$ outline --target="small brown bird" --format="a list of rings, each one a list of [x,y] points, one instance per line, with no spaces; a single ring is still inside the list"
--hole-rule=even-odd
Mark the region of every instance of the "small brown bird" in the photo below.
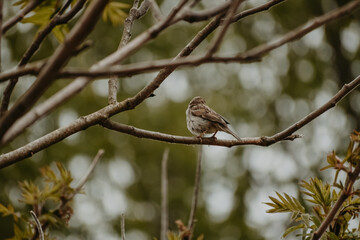
[[[209,134],[213,133],[214,134],[210,137],[214,137],[218,131],[222,131],[230,134],[240,141],[241,140],[235,133],[231,131],[227,125],[229,123],[220,115],[208,106],[207,106],[205,101],[202,97],[198,96],[193,98],[190,102],[186,111],[187,127],[190,132],[197,137],[202,138],[205,134]]]

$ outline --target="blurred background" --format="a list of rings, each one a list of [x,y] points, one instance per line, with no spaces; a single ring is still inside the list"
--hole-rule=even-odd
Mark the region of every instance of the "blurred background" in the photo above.
[[[249,64],[210,64],[187,68],[180,68],[173,72],[155,93],[156,97],[150,98],[133,110],[116,115],[113,120],[148,130],[177,135],[191,136],[186,127],[185,112],[188,103],[194,96],[201,95],[211,107],[226,118],[231,124],[232,129],[242,137],[272,135],[284,129],[328,101],[340,88],[360,74],[360,11],[319,28],[299,40],[274,50],[260,62]],[[81,239],[120,239],[120,219],[123,212],[126,216],[126,239],[150,240],[160,235],[160,207],[161,161],[164,150],[169,147],[169,218],[171,230],[176,230],[175,220],[180,219],[186,223],[189,217],[198,147],[164,143],[130,136],[96,126],[78,133],[19,163],[0,170],[1,187],[0,202],[5,205],[11,203],[19,210],[26,210],[20,201],[18,182],[25,180],[40,181],[39,168],[60,161],[71,171],[76,183],[85,173],[98,149],[105,148],[105,154],[84,189],[85,193],[74,197],[74,214],[67,229],[55,229],[52,235],[58,239],[74,240]],[[243,146],[230,148],[203,146],[203,164],[199,205],[196,217],[195,237],[203,233],[206,240],[264,239],[269,240],[280,239],[285,228],[289,226],[290,214],[266,214],[268,196],[284,192],[301,198],[298,182],[317,176],[331,182],[332,171],[319,172],[320,168],[326,165],[326,154],[335,149],[340,155],[346,151],[349,135],[354,129],[359,130],[360,94],[356,89],[335,107],[298,131],[304,137],[291,142],[281,142],[269,147]],[[273,40],[311,19],[351,1],[329,0],[288,0],[267,11],[251,16],[231,25],[219,51],[220,55],[231,55]],[[86,115],[107,105],[107,79],[95,81],[83,91],[60,108],[38,122],[2,150],[2,154],[15,149],[51,131],[69,124],[82,115]],[[206,23],[191,24],[182,22],[162,33],[154,40],[128,59],[128,63],[174,57]],[[123,28],[100,21],[95,30],[88,38],[94,42],[93,47],[73,59],[68,66],[88,67],[117,49]],[[31,42],[38,28],[30,24],[18,24],[4,35],[1,42],[2,66],[3,71],[13,68]],[[119,79],[118,101],[131,97],[153,79],[156,73]],[[59,43],[50,35],[32,60],[36,61],[50,56]],[[133,38],[155,23],[149,12],[145,17],[135,22],[133,29]],[[11,217],[1,217],[0,222],[0,239],[13,237]],[[12,101],[29,87],[35,78],[26,76],[16,86]],[[40,102],[68,84],[72,80],[58,80],[46,93]],[[7,19],[20,9],[9,5],[14,1],[4,1],[4,18]],[[157,1],[163,13],[167,13],[178,1],[172,0]],[[248,0],[239,7],[243,10],[268,2],[264,0]],[[207,50],[212,34],[192,55],[201,55]],[[220,4],[218,0],[207,0],[198,5],[200,9]],[[231,139],[230,135],[218,133],[217,137]],[[7,83],[1,83],[0,88],[1,94]],[[286,239],[297,239],[294,235]]]

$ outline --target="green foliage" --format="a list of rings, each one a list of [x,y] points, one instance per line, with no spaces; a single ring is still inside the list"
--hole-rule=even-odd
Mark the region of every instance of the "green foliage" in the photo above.
[[[40,187],[31,181],[24,181],[19,183],[21,191],[21,197],[20,201],[31,207],[36,213],[43,226],[46,222],[48,225],[66,225],[70,219],[73,211],[71,205],[71,200],[77,192],[69,185],[72,183],[73,179],[70,172],[64,168],[61,163],[57,162],[56,165],[58,172],[53,171],[48,165],[40,170],[43,181],[43,187]],[[16,212],[11,204],[6,207],[0,203],[0,212],[3,217],[8,216],[12,216],[14,221],[14,237],[9,239],[22,239],[32,237],[36,232],[34,223],[29,224],[29,214],[25,213]]]
[[[336,170],[335,175],[335,180],[333,185],[326,183],[317,178],[312,178],[308,181],[302,181],[299,186],[305,190],[301,192],[306,196],[306,201],[312,204],[312,212],[306,212],[304,207],[296,198],[292,197],[285,193],[282,195],[276,192],[278,199],[270,196],[271,202],[264,203],[271,207],[267,212],[270,213],[287,212],[291,212],[294,225],[290,227],[284,232],[283,237],[297,230],[302,230],[302,234],[297,234],[304,239],[311,239],[313,235],[332,209],[339,199],[340,195],[344,192],[348,195],[347,199],[343,202],[336,215],[330,224],[330,226],[321,239],[337,240],[344,239],[359,239],[360,235],[360,226],[356,229],[349,229],[349,222],[353,219],[357,219],[360,211],[360,204],[359,191],[356,189],[349,190],[350,175],[354,174],[353,166],[358,164],[360,157],[360,133],[356,132],[350,136],[350,143],[345,158],[341,160],[334,151],[327,156],[327,162],[330,164],[322,169],[332,168]],[[345,184],[336,180],[340,171],[346,172],[347,176]]]
[[[103,12],[102,17],[104,21],[109,21],[115,26],[123,23],[123,22],[127,15],[127,14],[122,10],[130,7],[130,5],[128,4],[123,3],[114,1],[110,1],[105,8]]]
[[[24,23],[29,23],[40,26],[39,31],[40,31],[46,26],[47,26],[52,19],[61,8],[61,3],[66,1],[48,0],[44,1],[32,11],[32,15],[23,19],[21,22]],[[103,12],[103,21],[110,21],[113,25],[117,25],[122,24],[127,15],[123,10],[130,7],[130,5],[123,3],[114,1],[110,1],[106,7]],[[63,42],[67,33],[69,32],[69,28],[67,24],[63,24],[55,26],[52,30],[52,33],[59,42]],[[12,5],[18,5],[22,8],[26,7],[30,0],[19,0]],[[71,5],[72,7],[76,0]]]

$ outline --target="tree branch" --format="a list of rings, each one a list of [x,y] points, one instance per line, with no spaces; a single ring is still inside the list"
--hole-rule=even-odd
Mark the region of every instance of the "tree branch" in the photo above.
[[[190,235],[189,239],[191,239],[191,237],[193,234],[195,222],[195,216],[197,208],[198,202],[198,197],[200,188],[201,172],[202,152],[202,146],[199,146],[197,161],[195,177],[195,180],[193,193],[192,204],[189,219],[188,226],[189,232],[190,230]]]
[[[18,14],[14,16],[7,21],[2,25],[2,34],[6,33],[8,30],[18,22],[22,20],[25,16],[27,14],[37,7],[42,1],[40,0],[31,0],[23,9],[18,12]]]
[[[107,5],[107,0],[100,0],[96,1],[92,1],[87,10],[68,35],[63,44],[59,46],[55,52],[50,58],[47,63],[41,71],[37,79],[29,90],[27,90],[24,94],[4,116],[0,121],[0,138],[2,138],[5,133],[14,122],[31,108],[40,97],[43,92],[52,84],[55,79],[54,77],[59,70],[64,66],[70,58],[77,47],[93,29],[103,9]]]
[[[36,52],[39,48],[41,44],[46,37],[57,25],[64,24],[68,21],[73,17],[74,17],[76,13],[80,11],[86,1],[87,0],[81,0],[77,1],[73,8],[66,14],[62,15],[66,9],[67,9],[71,2],[71,0],[68,0],[60,10],[51,20],[46,27],[39,31],[36,37],[26,51],[19,63],[18,67],[22,66],[28,63],[30,59]],[[10,80],[10,81],[4,91],[0,109],[0,118],[4,115],[8,108],[10,101],[10,97],[18,81],[18,78],[14,78]]]
[[[239,6],[244,0],[234,0],[231,5],[230,8],[228,8],[225,20],[224,21],[222,27],[216,36],[209,49],[206,55],[208,57],[212,56],[218,49],[223,39],[224,38],[228,28],[232,22],[232,18],[235,14]]]
[[[210,145],[217,146],[230,147],[244,145],[251,145],[268,146],[282,140],[293,140],[302,137],[301,135],[290,135],[282,139],[275,139],[272,137],[251,137],[241,138],[241,141],[235,140],[226,140],[214,138],[202,138],[181,136],[173,135],[152,131],[142,129],[132,126],[115,122],[110,120],[107,120],[101,123],[101,125],[109,129],[134,136],[140,138],[145,138],[164,142],[191,145]],[[1,157],[0,159],[0,168],[1,166]]]
[[[356,10],[360,5],[360,0],[356,0],[350,2],[339,8],[333,10],[321,16],[315,18],[295,29],[289,32],[285,35],[279,39],[266,44],[261,45],[245,53],[241,53],[238,55],[245,58],[248,56],[259,58],[266,54],[272,50],[281,46],[289,42],[293,41],[302,37],[313,30],[325,24],[342,17]]]
[[[30,213],[32,217],[35,222],[37,229],[37,230],[39,237],[40,240],[45,240],[44,236],[44,232],[43,232],[41,224],[34,211],[31,210]]]
[[[139,8],[138,7],[138,0],[134,0],[133,7],[130,9],[128,17],[125,19],[123,32],[118,49],[122,48],[130,41],[131,37],[131,31],[133,24],[135,20],[140,18],[146,14],[149,7],[149,3],[148,0],[144,0]],[[109,94],[108,99],[108,104],[114,104],[117,102],[117,98],[118,82],[117,76],[113,75],[114,76],[110,76],[110,78],[108,82],[108,90]]]
[[[166,148],[163,154],[161,169],[162,169],[161,174],[161,227],[160,240],[167,240],[168,222],[168,183],[167,166],[169,153],[169,149],[167,148]]]
[[[14,138],[26,128],[48,113],[62,104],[84,88],[91,82],[91,78],[81,77],[83,78],[78,78],[73,82],[38,106],[20,119],[14,124],[18,127],[13,126],[8,131],[5,142],[4,138],[0,141],[0,145],[2,145]],[[187,56],[210,34],[220,25],[221,17],[218,16],[205,26],[193,39],[178,55],[177,60],[181,57]],[[272,1],[267,3],[246,11],[238,19],[238,20],[269,8],[277,4],[282,1]],[[156,79],[153,81],[160,85],[163,80],[176,68],[172,67],[168,67],[163,69]],[[95,70],[105,66],[111,61],[107,57],[91,68],[91,70]],[[146,38],[144,35],[148,34],[154,30],[149,31],[135,38]],[[148,96],[150,96],[152,92],[145,94],[143,100]],[[146,41],[138,40],[140,42],[146,43]],[[158,23],[159,26],[162,23]],[[158,28],[155,25],[154,28]],[[145,91],[151,91],[150,89]]]

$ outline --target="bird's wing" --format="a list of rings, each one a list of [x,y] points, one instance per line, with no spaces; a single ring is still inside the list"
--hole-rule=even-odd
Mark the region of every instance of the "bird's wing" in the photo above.
[[[213,110],[211,108],[207,108],[206,107],[205,112],[203,108],[203,110],[192,110],[192,112],[195,116],[200,117],[209,121],[210,121],[224,125],[229,124],[221,115],[217,113]]]

